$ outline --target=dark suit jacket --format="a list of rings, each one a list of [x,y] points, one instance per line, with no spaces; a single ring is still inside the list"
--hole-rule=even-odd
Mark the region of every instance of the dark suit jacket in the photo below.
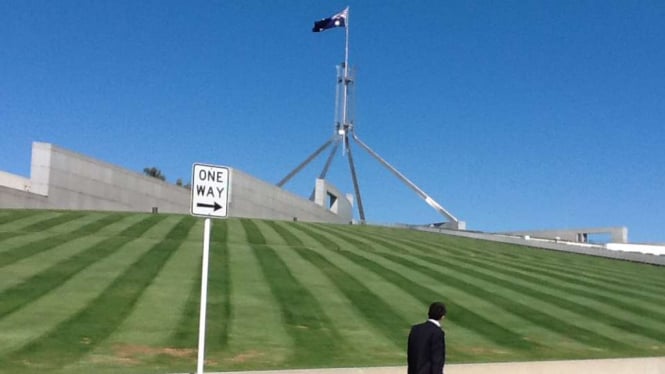
[[[445,334],[443,330],[432,322],[426,321],[426,322],[412,326],[408,339],[407,357],[408,367],[408,374],[442,374],[445,360]]]

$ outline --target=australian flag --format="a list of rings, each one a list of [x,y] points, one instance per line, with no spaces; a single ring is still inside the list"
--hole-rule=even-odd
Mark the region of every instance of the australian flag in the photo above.
[[[320,32],[329,29],[337,27],[346,27],[348,15],[349,8],[347,7],[342,11],[328,18],[325,18],[315,22],[312,31],[315,32]]]

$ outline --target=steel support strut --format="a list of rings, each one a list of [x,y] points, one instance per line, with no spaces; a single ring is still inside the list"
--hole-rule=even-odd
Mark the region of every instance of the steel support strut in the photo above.
[[[456,224],[459,223],[458,219],[451,214],[432,198],[400,172],[359,139],[354,132],[353,135],[353,139],[372,156],[380,162],[385,167],[401,180],[404,183],[413,190],[429,205],[438,212]]]
[[[339,140],[336,140],[334,145],[319,176],[319,179],[325,179],[326,176],[334,156],[339,146]],[[314,187],[311,194],[309,198],[310,202],[315,200],[316,187]]]
[[[319,179],[325,179],[326,176],[334,156],[335,155],[339,145],[339,141],[336,141],[331,152],[328,157],[320,175],[319,174]]]
[[[345,135],[344,140],[348,154],[348,160],[356,197],[358,205],[359,216],[361,224],[365,224],[365,217],[364,210],[357,177],[351,149],[350,144],[347,137]]]
[[[291,172],[275,185],[279,186],[277,187],[281,187],[286,183],[295,175],[314,159],[324,150],[336,139],[337,135],[335,135],[327,141]]]

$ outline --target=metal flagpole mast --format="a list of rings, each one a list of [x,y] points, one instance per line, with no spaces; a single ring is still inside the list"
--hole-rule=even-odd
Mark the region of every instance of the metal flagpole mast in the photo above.
[[[365,218],[360,189],[351,150],[349,139],[349,134],[354,132],[353,126],[349,117],[348,110],[349,112],[349,84],[353,82],[349,74],[350,74],[349,57],[349,45],[350,23],[349,6],[344,10],[345,16],[345,56],[343,74],[343,100],[342,127],[343,131],[342,136],[342,141],[347,153],[348,161],[353,183],[356,199],[358,206],[359,217],[361,223],[365,224]]]
[[[345,49],[344,72],[343,81],[344,85],[343,98],[343,126],[347,125],[348,117],[347,113],[348,109],[347,102],[348,101],[349,65],[348,61],[349,59],[349,34],[350,24],[349,20],[350,18],[349,11],[349,7],[346,8],[345,31]]]
[[[349,55],[349,34],[348,19],[349,7],[347,6],[344,10],[330,18],[343,17],[346,37],[345,40],[345,59],[343,65],[343,69],[338,69],[338,82],[335,100],[335,118],[338,127],[336,134],[299,165],[285,177],[276,184],[280,188],[286,183],[303,168],[319,155],[324,149],[328,147],[331,143],[335,143],[335,147],[332,152],[322,172],[321,178],[325,177],[332,158],[340,141],[343,143],[344,148],[347,143],[346,132],[348,120],[348,110],[347,106],[348,96],[348,84],[350,84],[348,63]],[[319,22],[325,22],[330,19],[324,19],[315,23],[313,30],[315,32],[319,32],[326,29],[340,26],[336,22],[334,26],[329,25],[321,26]],[[339,95],[342,94],[342,109],[341,118],[339,118]],[[340,83],[344,87],[339,87]],[[340,88],[342,88],[342,92],[340,94]]]
[[[319,32],[329,29],[343,26],[345,30],[345,53],[344,62],[337,66],[337,81],[335,97],[335,114],[336,134],[310,156],[293,171],[277,184],[280,187],[316,157],[331,144],[335,145],[326,162],[319,179],[324,179],[338,146],[342,142],[344,156],[347,156],[357,203],[360,222],[365,223],[364,209],[350,144],[354,141],[415,192],[429,205],[448,219],[448,227],[457,230],[465,230],[465,222],[460,221],[400,172],[360,140],[355,133],[353,114],[354,109],[349,106],[350,96],[354,96],[354,92],[350,92],[349,85],[354,83],[353,72],[350,68],[349,61],[350,23],[349,5],[343,11],[331,17],[315,22],[313,32]],[[340,18],[344,20],[344,24],[340,23]],[[351,132],[351,139],[348,138]]]

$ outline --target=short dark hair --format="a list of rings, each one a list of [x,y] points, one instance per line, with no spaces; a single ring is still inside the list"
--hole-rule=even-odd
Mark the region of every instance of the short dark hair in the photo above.
[[[441,302],[435,302],[430,305],[428,313],[428,316],[430,319],[439,320],[444,316],[448,313],[447,312],[445,304]]]

